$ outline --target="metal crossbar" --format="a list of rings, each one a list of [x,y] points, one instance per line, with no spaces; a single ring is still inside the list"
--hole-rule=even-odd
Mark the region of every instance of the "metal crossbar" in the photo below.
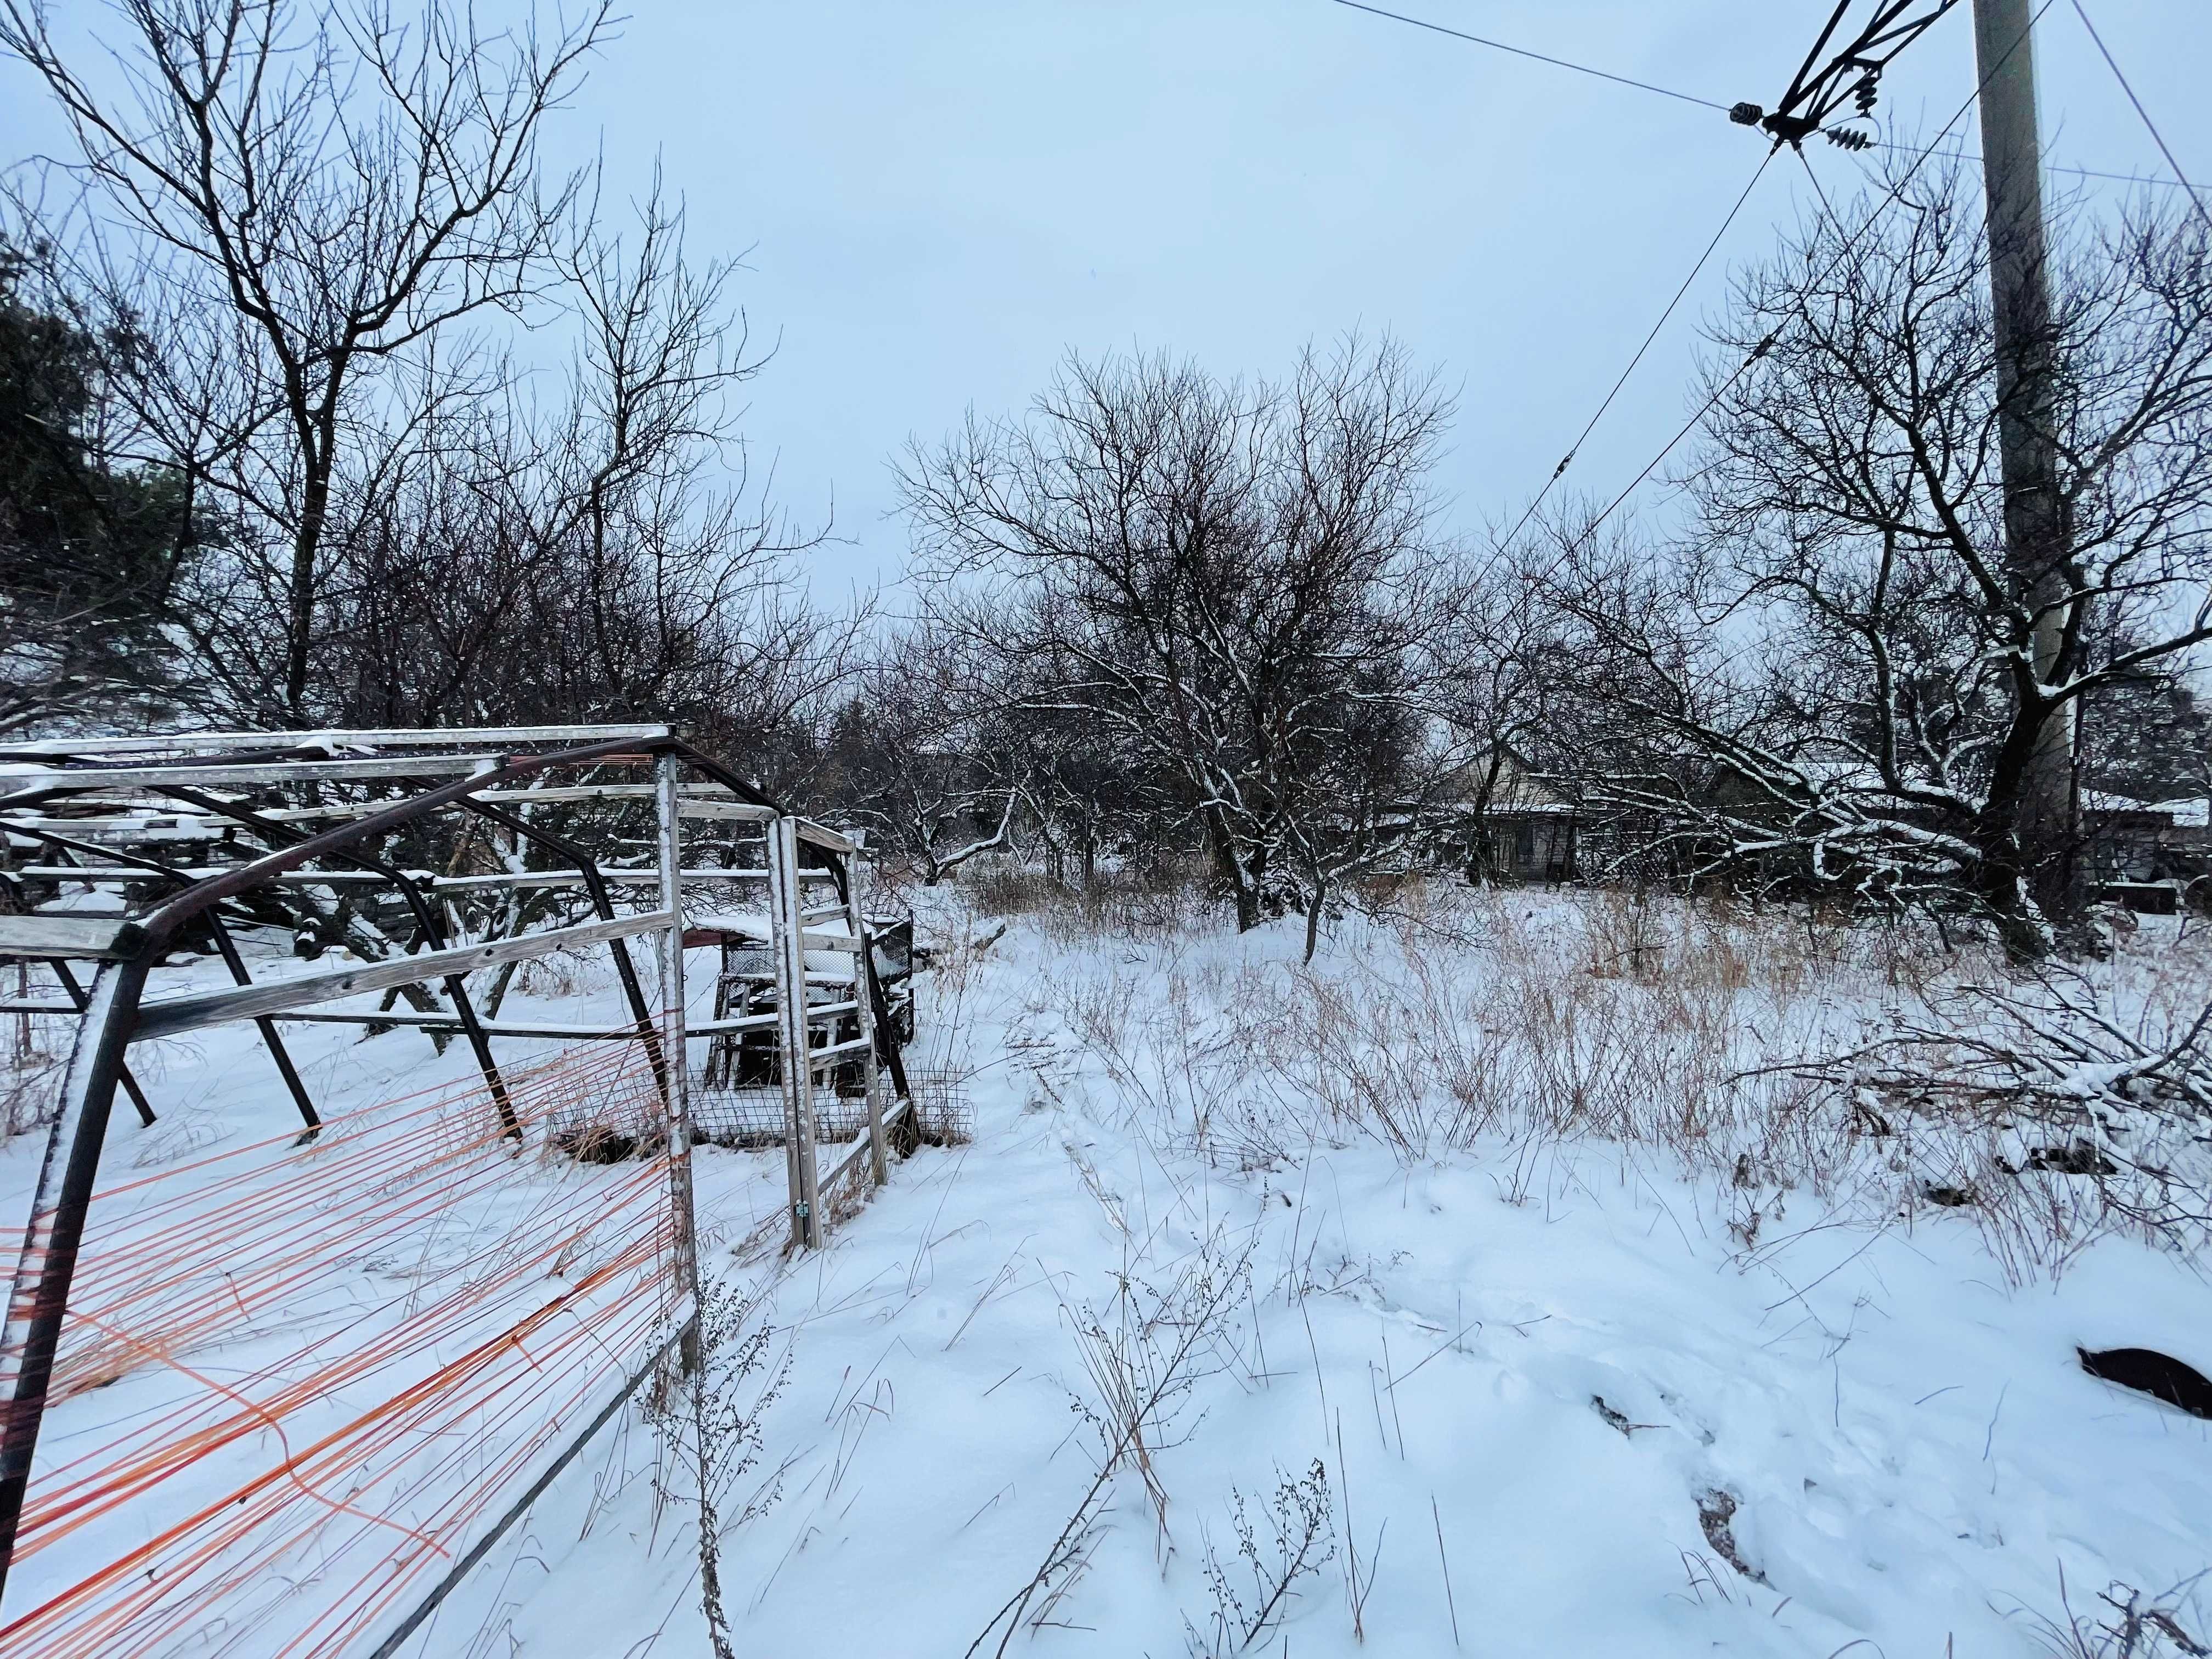
[[[115,1092],[121,1086],[152,1120],[124,1062],[131,1043],[244,1020],[254,1022],[295,1089],[312,1139],[319,1121],[275,1035],[274,1022],[397,1027],[469,1038],[508,1134],[521,1134],[489,1041],[640,1042],[664,1118],[675,1281],[693,1310],[699,1297],[689,1152],[693,1139],[687,1039],[772,1036],[781,1080],[793,1243],[817,1248],[823,1238],[814,1123],[818,1073],[858,1073],[866,1131],[827,1176],[842,1179],[866,1152],[874,1182],[887,1180],[886,1129],[914,1114],[859,897],[855,841],[800,817],[658,724],[430,732],[212,732],[0,746],[0,830],[40,847],[48,858],[0,871],[25,914],[0,915],[0,959],[42,963],[70,996],[8,1004],[78,1021],[0,1340],[0,1593],[4,1593]],[[323,887],[345,906],[402,898],[418,930],[413,948],[393,954],[380,932],[348,939],[371,959],[254,980],[228,945],[227,926],[258,921],[253,905]],[[480,1018],[464,987],[467,976],[588,946],[613,951],[632,1022],[612,1024]],[[564,862],[555,868],[438,874],[395,868],[371,850],[445,812],[468,812]],[[737,936],[758,927],[775,1006],[692,1024],[684,1016],[685,945]],[[422,1622],[659,1362],[656,1352],[577,1433],[548,1454],[489,1532],[452,1540],[453,1565],[420,1602],[380,1632],[386,1653]],[[651,868],[602,869],[574,842],[515,813],[553,803],[649,805],[657,828]],[[523,894],[582,887],[593,908],[577,920],[573,899],[505,937],[448,944],[455,908],[477,892]],[[212,938],[240,983],[155,994],[170,952]],[[122,916],[39,911],[36,894],[71,886],[157,895]],[[727,881],[766,884],[767,915],[699,909],[697,889]],[[624,940],[660,939],[658,1006],[632,970]],[[684,839],[695,825],[729,855],[758,859],[740,867],[686,864]],[[208,865],[213,837],[188,832],[208,823],[228,823],[241,862]],[[410,1008],[331,1009],[318,1005],[374,992],[407,994]],[[657,887],[654,908],[617,915],[611,890]],[[696,1316],[672,1339],[682,1365],[698,1363]],[[841,972],[808,964],[810,951],[848,958]],[[96,967],[88,989],[69,975],[71,959]],[[827,884],[836,902],[801,897]],[[316,799],[325,784],[356,799]],[[198,862],[173,862],[179,840]]]

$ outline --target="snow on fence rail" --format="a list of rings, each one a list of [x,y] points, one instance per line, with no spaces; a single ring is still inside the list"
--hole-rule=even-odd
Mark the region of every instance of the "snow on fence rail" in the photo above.
[[[0,868],[14,914],[0,915],[0,962],[40,964],[54,990],[7,1007],[77,1018],[0,1338],[0,1646],[9,1654],[392,1654],[655,1368],[697,1364],[689,1042],[766,1044],[783,1103],[793,1245],[819,1245],[823,1221],[814,1147],[818,1085],[856,1090],[866,1136],[830,1178],[866,1166],[882,1182],[890,1131],[914,1132],[896,1030],[858,901],[850,841],[793,816],[660,726],[450,733],[206,734],[37,752],[0,760]],[[251,1021],[299,1111],[301,1126],[146,1174],[100,1181],[118,1086],[150,1126],[157,1115],[126,1060],[134,1041]],[[439,1045],[465,1037],[474,1074],[401,1097],[329,1112],[313,1101],[276,1027],[291,1019],[416,1028]],[[611,1024],[499,1024],[495,1011],[516,967],[585,946],[611,954],[629,1018]],[[235,939],[273,914],[329,923],[362,961],[257,977]],[[736,940],[766,969],[741,981],[740,1012],[687,1028],[684,947]],[[439,834],[456,866],[472,844],[502,848],[491,872],[441,883],[386,860],[387,847]],[[149,995],[177,951],[212,948],[233,982]],[[490,1046],[507,1036],[569,1045],[519,1071]],[[628,948],[654,943],[659,995],[648,998]],[[497,970],[483,1014],[470,975]],[[586,839],[630,866],[603,871]],[[686,863],[686,827],[711,860]],[[609,781],[647,765],[650,785]]]

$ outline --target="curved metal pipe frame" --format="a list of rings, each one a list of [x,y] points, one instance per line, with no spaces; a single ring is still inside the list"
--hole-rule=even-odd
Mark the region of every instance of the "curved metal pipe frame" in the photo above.
[[[122,943],[102,961],[84,1000],[0,1336],[0,1592],[4,1592],[84,1227],[110,1116],[150,970],[197,924],[204,926],[219,904],[325,858],[373,869],[392,879],[434,941],[444,935],[419,889],[402,873],[362,850],[381,836],[469,801],[479,791],[552,771],[666,759],[692,769],[752,803],[781,812],[779,805],[717,761],[665,732],[629,736],[538,754],[512,755],[319,834],[303,834],[204,796],[183,779],[158,787],[197,807],[245,821],[277,846],[238,867],[195,882],[117,934]],[[105,775],[144,766],[122,762],[70,768],[0,799],[0,806],[21,807],[99,790]],[[447,985],[508,1127],[519,1129],[481,1029],[456,975]],[[263,762],[295,766],[301,781],[315,778],[316,763],[295,748],[208,757],[209,769]],[[683,1009],[665,1010],[676,1055],[682,1055]],[[680,961],[682,919],[678,912],[668,945]],[[687,1283],[694,1321],[698,1304],[695,1259]],[[678,1200],[689,1200],[689,1169],[673,1181]],[[672,1152],[689,1147],[688,1123],[672,1137]],[[163,762],[162,771],[186,771],[190,763]],[[677,1224],[689,1232],[688,1213]]]

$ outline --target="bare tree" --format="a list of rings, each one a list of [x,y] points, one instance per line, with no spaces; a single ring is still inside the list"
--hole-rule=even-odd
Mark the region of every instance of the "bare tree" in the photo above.
[[[1429,465],[1449,412],[1449,401],[1395,343],[1348,340],[1328,356],[1307,351],[1288,384],[1226,382],[1163,359],[1072,360],[1024,421],[977,422],[934,451],[915,446],[902,472],[905,501],[945,615],[1037,686],[1027,704],[1088,721],[1180,786],[1179,810],[1197,828],[1215,878],[1247,929],[1286,902],[1318,906],[1344,868],[1322,849],[1357,817],[1341,787],[1353,756],[1368,769],[1413,758],[1403,744],[1408,727],[1383,712],[1405,702],[1415,645],[1431,624]]]
[[[0,42],[43,79],[76,137],[78,172],[111,224],[138,241],[151,274],[184,296],[165,305],[231,314],[258,363],[255,390],[267,403],[236,422],[264,441],[229,450],[230,466],[206,471],[236,496],[240,517],[282,532],[240,585],[276,601],[281,677],[263,696],[264,713],[298,724],[307,720],[333,491],[371,384],[393,360],[473,313],[520,306],[544,280],[581,173],[544,184],[537,166],[540,131],[611,27],[608,5],[590,6],[575,24],[491,33],[436,0],[405,20],[385,0],[299,8],[280,0],[117,0],[118,94],[112,99],[58,47],[43,0],[0,0]]]
[[[1813,878],[1891,894],[1961,887],[1978,896],[2016,953],[2040,954],[2077,908],[2070,848],[2027,824],[2027,770],[2048,724],[2126,677],[2184,662],[2212,637],[2212,270],[2201,222],[2142,208],[2102,226],[2075,212],[2059,221],[2051,338],[2063,544],[2051,571],[2007,568],[1998,439],[2001,404],[1978,198],[1955,172],[1922,169],[1835,216],[1824,213],[1771,258],[1741,275],[1713,374],[1703,449],[1687,478],[1698,523],[1658,587],[1567,535],[1560,591],[1590,632],[1599,679],[1623,718],[1643,721],[1727,774],[1711,825],[1741,853],[1788,854]],[[2052,614],[2062,622],[2056,665],[2038,672],[2034,635]]]
[[[1544,750],[1574,754],[1574,745],[1560,742],[1583,666],[1575,655],[1572,625],[1554,602],[1549,584],[1555,569],[1543,549],[1531,545],[1498,545],[1469,555],[1452,581],[1443,621],[1429,647],[1431,708],[1449,724],[1465,755],[1452,775],[1453,808],[1475,828],[1469,873],[1486,877],[1497,874],[1497,853],[1489,834],[1492,814],[1514,781],[1514,766]]]
[[[902,860],[926,885],[935,885],[979,855],[1011,847],[1016,816],[1030,805],[1017,764],[1006,698],[985,685],[988,666],[963,640],[924,627],[901,630],[882,641],[858,674],[833,721],[828,744],[830,775],[821,785],[842,815],[867,830],[872,854]]]
[[[521,402],[500,364],[428,357],[410,368],[415,405],[385,440],[389,453],[336,548],[327,622],[333,688],[347,719],[376,726],[659,717],[683,722],[724,752],[757,762],[838,683],[864,611],[836,619],[811,606],[787,556],[817,542],[750,486],[732,393],[758,369],[728,299],[729,263],[693,266],[684,256],[683,215],[654,180],[628,237],[605,227],[586,203],[560,264],[580,329],[565,405],[543,418]]]

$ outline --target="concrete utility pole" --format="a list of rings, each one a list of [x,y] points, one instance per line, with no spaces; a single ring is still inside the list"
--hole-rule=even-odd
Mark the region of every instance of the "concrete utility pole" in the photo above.
[[[2032,658],[2038,682],[2054,681],[2067,620],[2069,528],[2057,484],[2051,319],[2040,179],[2039,118],[2029,0],[1973,0],[2001,422],[2000,436],[2008,565],[2020,598],[2041,613],[2033,629]],[[2074,720],[2071,702],[2052,709],[2042,726],[2023,783],[2018,824],[2024,875],[2045,914],[2056,919],[2071,911],[2075,809],[2072,770]]]

